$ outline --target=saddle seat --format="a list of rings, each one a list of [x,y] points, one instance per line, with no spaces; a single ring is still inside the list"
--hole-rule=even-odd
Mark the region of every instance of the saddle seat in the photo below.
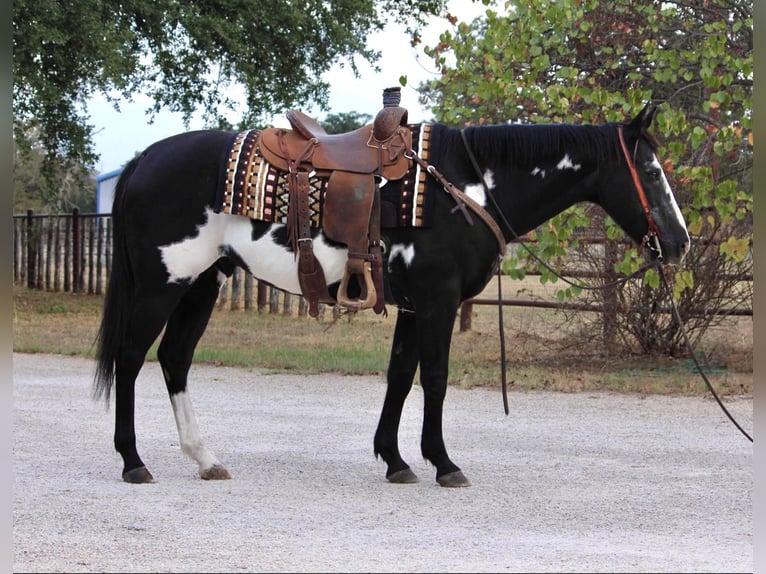
[[[318,313],[317,303],[335,303],[354,311],[373,307],[378,314],[384,310],[381,249],[380,244],[380,198],[378,179],[399,180],[408,172],[412,160],[405,155],[412,146],[412,133],[406,125],[407,111],[399,106],[386,106],[378,115],[373,123],[343,134],[328,134],[314,119],[296,110],[288,111],[287,116],[293,129],[267,128],[261,131],[255,143],[258,151],[271,166],[288,173],[289,200],[287,222],[289,243],[299,260],[298,273],[302,292],[309,304],[309,314],[315,317]],[[328,177],[322,213],[322,230],[328,238],[347,245],[348,257],[336,300],[329,295],[322,268],[313,253],[308,202],[309,174]],[[359,298],[349,297],[350,280],[355,277],[360,293]]]
[[[344,171],[353,173],[368,174],[378,172],[387,179],[396,180],[404,176],[410,164],[403,155],[406,150],[411,147],[411,134],[404,124],[389,132],[386,138],[381,140],[375,137],[375,124],[369,124],[350,132],[339,134],[328,134],[314,119],[297,110],[292,110],[287,113],[287,117],[293,129],[269,128],[263,130],[259,140],[265,158],[276,167],[287,170],[291,159],[300,158],[305,153],[307,144],[312,144],[314,148],[308,155],[308,159],[301,161],[311,165],[312,169],[319,171]]]

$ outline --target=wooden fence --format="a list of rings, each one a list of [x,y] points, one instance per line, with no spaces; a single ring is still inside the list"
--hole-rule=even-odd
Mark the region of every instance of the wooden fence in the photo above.
[[[71,213],[54,215],[38,214],[31,210],[13,216],[14,269],[14,282],[32,289],[99,294],[105,293],[111,267],[112,220],[110,214],[81,213],[75,208]],[[307,315],[308,305],[303,297],[287,293],[253,277],[238,268],[221,291],[217,304],[219,308],[234,310],[257,310],[262,312]],[[604,324],[611,324],[610,316],[616,312],[616,291],[604,294],[604,305],[580,303],[576,301],[549,301],[526,299],[503,299],[502,305],[590,311],[603,314]],[[472,305],[497,305],[497,299],[474,298],[464,303],[460,313],[460,329],[464,331],[471,328]],[[611,280],[616,277],[610,265],[610,248],[608,243],[605,249],[604,277]],[[569,277],[593,277],[595,272],[570,270],[565,274]],[[733,310],[731,314],[752,316],[752,309]],[[589,243],[604,243],[599,238],[590,238]],[[328,306],[320,306],[320,313],[326,313]],[[333,315],[337,315],[338,308],[331,308]]]
[[[53,215],[36,213],[32,210],[13,216],[13,267],[14,283],[32,289],[94,294],[104,294],[111,270],[112,254],[112,220],[110,214],[80,213],[77,208],[70,213]],[[307,315],[308,305],[303,297],[287,293],[253,277],[238,268],[221,291],[217,306],[232,310],[247,310],[254,309],[276,313]],[[320,312],[325,312],[325,306],[320,306]]]
[[[25,215],[13,215],[14,282],[35,289],[74,292],[103,293],[111,264],[111,217],[92,214],[80,214],[76,208],[71,214],[50,215],[38,214],[29,209]]]

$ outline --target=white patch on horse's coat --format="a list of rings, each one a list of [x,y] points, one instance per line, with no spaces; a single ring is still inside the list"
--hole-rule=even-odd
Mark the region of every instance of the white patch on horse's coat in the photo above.
[[[581,168],[581,164],[574,164],[572,160],[568,154],[565,154],[563,158],[559,162],[556,166],[558,170],[572,169],[573,171],[577,171]]]
[[[215,466],[220,466],[218,459],[209,451],[201,437],[191,401],[187,391],[182,391],[170,396],[171,402],[179,435],[180,444],[182,452],[197,462],[201,473]]]
[[[252,240],[252,224],[248,217],[217,213],[208,208],[206,212],[207,218],[205,223],[197,227],[196,235],[168,245],[160,246],[161,257],[169,276],[168,282],[193,281],[228,250],[237,254],[256,278],[266,281],[285,291],[301,293],[297,270],[298,260],[287,247],[274,242],[274,234],[283,224],[272,224],[271,229],[257,240]],[[322,267],[328,284],[339,281],[343,275],[348,249],[329,246],[321,232],[313,241],[314,253]]]
[[[169,275],[168,283],[174,283],[195,280],[199,274],[206,270],[220,256],[219,247],[221,243],[220,239],[223,235],[226,222],[220,217],[216,217],[213,211],[208,209],[206,223],[197,227],[197,236],[186,238],[179,242],[159,247],[164,265]]]
[[[661,175],[661,180],[664,191],[673,209],[673,211],[678,223],[682,228],[686,229],[685,221],[681,211],[675,199],[674,195],[659,161],[655,155],[653,158],[652,164],[653,168],[658,170]],[[687,230],[687,240],[686,244],[688,248],[690,241]]]
[[[465,186],[464,192],[473,200],[483,207],[486,207],[486,195],[483,184],[478,183],[476,184],[470,184]],[[488,189],[492,190],[495,186],[494,181],[494,175],[491,170],[487,170],[483,175],[484,181]]]
[[[412,244],[407,245],[399,244],[395,244],[391,246],[389,260],[389,271],[391,262],[398,256],[401,257],[406,267],[410,267],[415,255],[414,245]]]
[[[530,172],[532,176],[537,176],[538,174],[542,177],[540,178],[545,178],[546,174],[546,171],[538,167],[536,167]]]

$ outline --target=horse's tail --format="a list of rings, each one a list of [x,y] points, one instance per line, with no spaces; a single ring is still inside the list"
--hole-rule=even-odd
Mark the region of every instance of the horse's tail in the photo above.
[[[133,294],[134,279],[127,250],[124,223],[123,205],[126,186],[141,157],[136,157],[127,164],[120,176],[116,185],[112,211],[112,265],[106,292],[101,323],[96,339],[96,368],[92,390],[94,399],[103,398],[108,405],[115,376],[115,362],[121,349],[126,334],[129,312]]]

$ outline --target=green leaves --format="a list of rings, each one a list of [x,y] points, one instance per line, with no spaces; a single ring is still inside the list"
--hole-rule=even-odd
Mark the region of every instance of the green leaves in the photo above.
[[[674,298],[677,302],[681,297],[682,293],[687,289],[691,291],[694,287],[694,276],[692,270],[687,269],[685,270],[680,270],[675,273],[673,277],[672,289]]]
[[[738,262],[742,261],[751,254],[751,239],[746,237],[740,238],[734,237],[730,237],[721,243],[719,249],[721,254],[734,261]]]
[[[353,70],[357,56],[373,62],[378,58],[366,45],[368,33],[382,28],[389,18],[406,24],[413,35],[428,17],[442,12],[447,0],[389,0],[305,1],[299,4],[283,0],[228,0],[181,2],[174,0],[134,0],[127,2],[108,2],[104,0],[18,0],[13,3],[13,108],[15,140],[22,146],[32,145],[24,132],[32,128],[39,132],[34,139],[42,144],[51,163],[63,158],[89,166],[96,162],[90,138],[92,128],[82,110],[89,97],[96,92],[129,99],[139,91],[153,100],[152,113],[165,109],[181,112],[187,120],[200,110],[208,126],[217,127],[236,106],[223,89],[234,85],[242,88],[246,109],[240,118],[243,126],[260,125],[275,112],[310,103],[326,104],[328,85],[320,78],[335,62],[347,61]]]
[[[689,306],[696,317],[706,316],[706,308],[736,298],[728,280],[739,273],[748,276],[752,227],[752,136],[753,34],[752,3],[708,0],[703,9],[685,2],[636,2],[632,0],[514,0],[491,3],[498,9],[471,23],[458,23],[434,51],[442,76],[419,87],[432,103],[435,120],[459,127],[469,124],[520,122],[554,122],[597,123],[626,120],[651,101],[661,104],[652,129],[662,146],[658,154],[692,233],[692,251],[687,257],[688,267],[677,268],[672,276],[674,298]],[[607,216],[601,224],[595,210],[570,210],[534,231],[531,247],[545,261],[555,268],[588,250],[574,242],[575,230],[601,230],[613,242],[624,240],[624,233]],[[620,304],[627,311],[624,319],[644,348],[673,349],[673,343],[657,338],[659,315],[653,312],[661,281],[657,271],[648,269],[635,292],[626,286],[620,293]],[[626,276],[641,268],[646,258],[634,247],[611,244],[616,253],[586,260],[603,280],[604,268]],[[536,270],[544,284],[557,278],[520,249],[512,249],[503,270],[516,279]],[[556,292],[558,301],[575,296],[577,290],[566,288]],[[669,325],[665,336],[676,337],[678,332]]]

